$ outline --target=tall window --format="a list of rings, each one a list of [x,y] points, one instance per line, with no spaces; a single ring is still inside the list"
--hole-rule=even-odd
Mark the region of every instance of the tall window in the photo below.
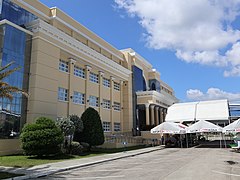
[[[89,77],[90,81],[91,82],[98,83],[99,81],[98,75],[91,72],[90,73]]]
[[[114,83],[114,89],[118,91],[120,91],[120,84],[115,82]]]
[[[58,100],[63,101],[68,101],[68,90],[64,88],[59,87],[58,90]]]
[[[65,72],[69,72],[69,63],[65,61],[61,60],[59,60],[59,70]]]
[[[103,108],[108,109],[110,109],[111,106],[110,103],[111,105],[110,101],[110,100],[103,99]]]
[[[98,97],[93,96],[89,96],[89,105],[94,107],[98,107],[99,106],[99,102]]]
[[[108,87],[110,87],[110,80],[105,78],[103,78],[103,86]]]
[[[115,121],[114,126],[114,131],[121,131],[121,128],[120,123],[116,123]]]
[[[76,66],[74,66],[74,75],[78,77],[85,78],[85,73],[84,69]]]
[[[104,132],[110,132],[111,130],[111,123],[109,122],[103,122],[103,128]]]
[[[121,110],[120,103],[116,102],[114,102],[114,110],[119,111]]]
[[[79,92],[74,91],[73,100],[74,103],[79,104],[84,104],[85,100],[85,95]]]

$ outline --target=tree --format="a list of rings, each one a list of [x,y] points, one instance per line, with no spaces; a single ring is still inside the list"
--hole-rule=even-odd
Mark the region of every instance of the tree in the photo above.
[[[60,128],[57,127],[54,121],[48,118],[44,117],[41,117],[36,120],[36,123],[32,124],[29,124],[25,125],[20,136],[20,138],[22,142],[22,147],[25,152],[26,155],[31,155],[42,156],[46,155],[46,156],[50,155],[54,155],[60,152],[60,146],[63,142],[63,134]]]
[[[82,132],[84,128],[83,123],[80,117],[76,115],[70,115],[69,117],[72,122],[74,123],[76,133],[77,132]]]
[[[57,126],[61,129],[64,134],[64,136],[70,136],[68,135],[72,136],[74,134],[75,128],[74,123],[69,119],[71,118],[59,118],[56,123]]]
[[[64,135],[64,143],[63,148],[65,149],[62,149],[66,152],[70,153],[71,151],[71,145],[73,137],[75,131],[75,127],[73,122],[71,121],[69,117],[67,118],[58,118],[56,124],[62,131]]]
[[[102,145],[104,142],[104,134],[100,117],[97,111],[94,108],[88,107],[85,112],[82,114],[81,119],[83,122],[84,129],[83,130],[81,140],[82,138],[82,142],[88,143],[90,147],[89,148],[90,150],[91,146]]]
[[[16,71],[20,69],[20,67],[12,68],[14,69],[6,70],[14,63],[12,62],[3,67],[0,67],[0,97],[10,99],[8,100],[12,100],[13,98],[13,93],[20,93],[27,97],[28,97],[28,94],[24,91],[18,88],[19,87],[12,86],[5,82],[3,82],[3,79],[7,77]]]
[[[75,128],[74,137],[73,135],[73,140],[79,142],[81,141],[82,132],[84,128],[83,123],[80,117],[76,115],[70,115],[70,119],[74,124]]]

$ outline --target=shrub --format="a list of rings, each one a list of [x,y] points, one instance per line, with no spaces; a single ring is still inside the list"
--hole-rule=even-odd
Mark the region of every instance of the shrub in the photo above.
[[[69,116],[70,120],[74,123],[75,128],[75,132],[82,132],[84,128],[83,123],[80,117],[76,115],[71,115]]]
[[[62,144],[63,140],[63,134],[61,130],[56,126],[54,121],[48,118],[42,117],[41,117],[36,120],[36,123],[32,124],[27,124],[23,129],[20,138],[22,142],[22,147],[26,155],[35,155],[37,156],[52,155],[56,154],[60,152],[60,144]]]
[[[58,118],[56,124],[62,131],[64,134],[64,136],[73,135],[75,130],[75,128],[74,123],[69,119],[71,118]]]
[[[82,132],[84,128],[83,123],[81,119],[81,118],[76,115],[70,115],[70,119],[74,124],[75,126],[74,139],[72,140],[80,142],[81,140],[81,132]]]
[[[90,150],[91,146],[93,146],[100,145],[104,143],[104,135],[101,120],[99,115],[97,111],[91,107],[87,109],[86,110],[82,115],[81,118],[83,122],[84,130],[83,128],[82,136],[81,138],[82,142],[88,143],[90,147],[89,148]]]
[[[71,144],[71,154],[75,155],[79,155],[82,154],[83,150],[83,146],[78,142],[73,141]]]

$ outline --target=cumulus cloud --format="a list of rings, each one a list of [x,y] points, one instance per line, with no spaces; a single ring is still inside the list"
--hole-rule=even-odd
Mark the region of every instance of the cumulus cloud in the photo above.
[[[213,100],[224,99],[228,99],[228,100],[233,102],[234,101],[240,101],[240,93],[232,93],[221,90],[217,88],[209,88],[206,93],[204,93],[201,91],[197,89],[191,89],[187,90],[186,94],[188,99],[191,100],[195,101],[206,100]]]
[[[138,17],[140,25],[146,30],[145,36],[148,47],[156,49],[169,49],[176,52],[176,56],[180,59],[190,63],[196,63],[208,65],[214,65],[226,68],[224,75],[227,76],[235,76],[240,74],[236,72],[240,65],[240,42],[240,31],[232,26],[232,24],[240,14],[240,0],[177,0],[150,0],[115,0],[115,2],[119,8],[126,10],[129,15]],[[227,47],[231,47],[230,51],[223,51]]]

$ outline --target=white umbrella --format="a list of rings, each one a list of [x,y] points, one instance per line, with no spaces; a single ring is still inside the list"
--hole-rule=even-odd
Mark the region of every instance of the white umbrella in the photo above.
[[[232,132],[240,132],[240,119],[237,120],[232,123],[228,125],[223,128],[223,133]]]
[[[197,122],[186,128],[187,133],[191,133],[206,132],[222,132],[222,128],[221,127],[210,122],[203,120],[201,120]]]
[[[185,125],[179,123],[169,122],[164,122],[159,125],[151,129],[151,133],[154,134],[160,133],[167,134],[184,134],[186,133],[185,128],[184,130]]]

